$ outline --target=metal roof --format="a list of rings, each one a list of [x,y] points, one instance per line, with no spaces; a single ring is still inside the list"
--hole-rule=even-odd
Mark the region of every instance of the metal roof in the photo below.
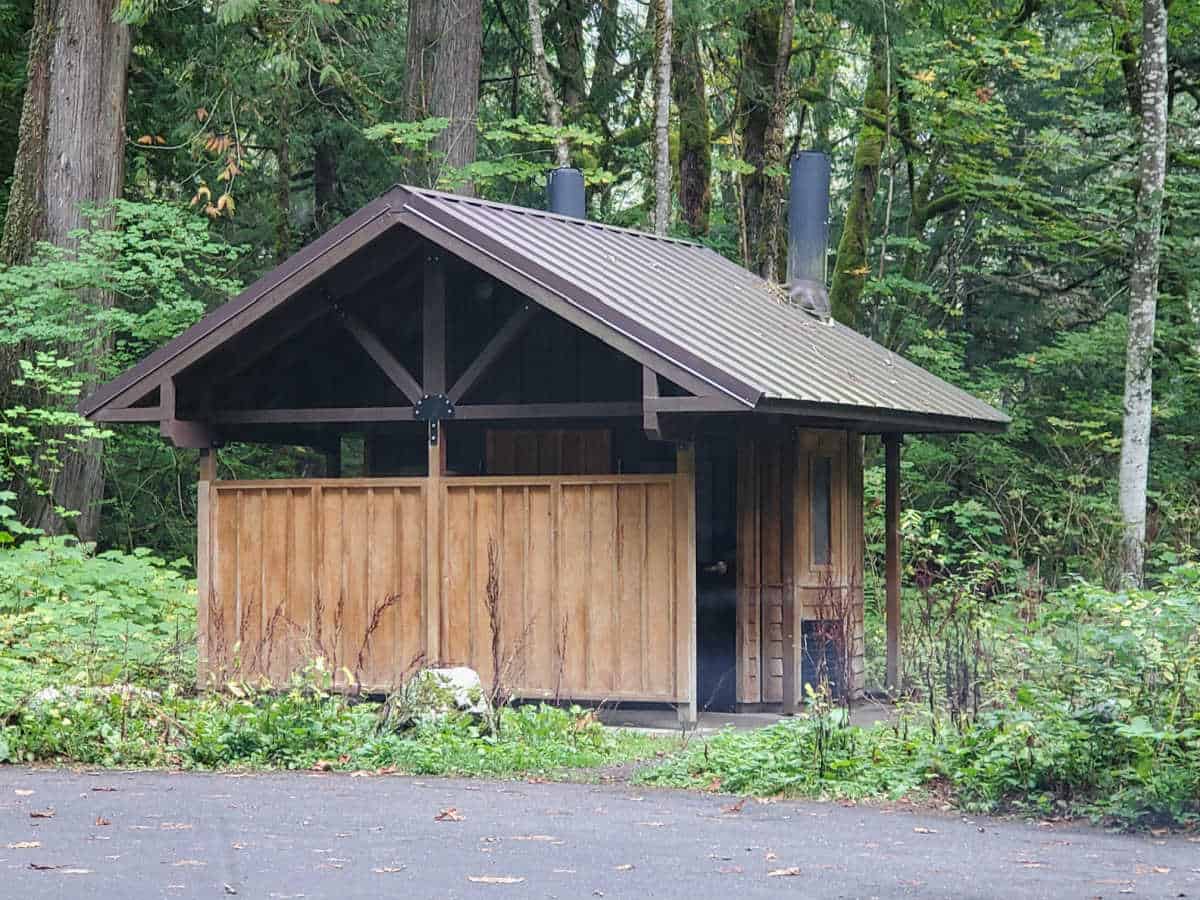
[[[519,207],[423,189],[398,187],[339,225],[173,341],[80,403],[80,410],[89,415],[120,395],[179,370],[270,310],[379,234],[383,218],[410,228],[444,248],[488,270],[541,303],[566,310],[598,336],[627,351],[633,348],[668,367],[663,373],[682,372],[747,408],[850,419],[856,416],[902,420],[908,430],[1001,430],[1010,419],[986,404],[839,323],[822,321],[787,302],[786,292],[698,244]]]

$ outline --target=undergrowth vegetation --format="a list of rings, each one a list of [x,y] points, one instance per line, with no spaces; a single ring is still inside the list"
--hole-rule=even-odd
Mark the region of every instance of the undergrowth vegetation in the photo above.
[[[926,656],[910,662],[919,691],[894,721],[865,729],[847,727],[846,711],[817,695],[811,715],[751,733],[726,731],[643,774],[648,783],[720,788],[746,794],[877,798],[926,793],[974,811],[1016,810],[1042,815],[1083,815],[1128,826],[1200,824],[1200,568],[1192,565],[1174,568],[1154,591],[1111,592],[1081,583],[1036,599],[957,600],[931,599],[926,609]]]

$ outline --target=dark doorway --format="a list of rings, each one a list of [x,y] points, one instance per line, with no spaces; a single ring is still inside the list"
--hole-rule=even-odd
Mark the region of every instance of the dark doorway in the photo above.
[[[737,451],[734,439],[710,439],[697,442],[696,466],[697,634],[697,703],[700,710],[733,711],[736,704],[736,570],[737,552],[736,511]]]

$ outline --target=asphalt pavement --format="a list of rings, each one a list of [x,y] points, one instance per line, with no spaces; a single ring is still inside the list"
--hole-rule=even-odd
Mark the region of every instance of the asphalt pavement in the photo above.
[[[1200,898],[1200,838],[1181,835],[1122,835],[1084,826],[1058,826],[911,810],[821,803],[741,801],[727,796],[609,785],[477,781],[313,773],[235,775],[153,772],[92,772],[0,766],[0,898],[263,898],[269,900],[297,898],[704,898],[793,896],[800,898]]]

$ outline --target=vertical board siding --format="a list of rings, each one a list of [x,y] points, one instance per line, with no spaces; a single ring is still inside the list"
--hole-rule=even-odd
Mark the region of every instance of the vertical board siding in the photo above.
[[[198,561],[209,589],[200,672],[202,678],[266,678],[279,685],[294,671],[320,656],[335,671],[338,684],[346,684],[345,669],[361,684],[384,688],[395,682],[423,650],[424,636],[421,612],[424,554],[423,479],[380,480],[378,485],[332,480],[209,483],[206,516],[207,558]]]
[[[688,700],[686,679],[681,677],[676,634],[677,625],[694,621],[694,596],[680,603],[680,567],[689,564],[675,549],[680,535],[687,533],[688,514],[676,501],[676,475],[594,477],[454,478],[443,481],[447,620],[439,658],[447,665],[470,665],[490,684],[494,671],[487,591],[489,545],[495,550],[499,569],[501,661],[506,688],[520,696],[598,699]]]
[[[677,475],[531,476],[443,479],[434,491],[426,479],[342,479],[204,483],[198,562],[202,595],[201,679],[268,677],[277,684],[318,656],[324,658],[340,686],[352,681],[375,691],[394,687],[422,657],[430,663],[472,666],[487,684],[493,681],[492,624],[488,608],[489,550],[496,557],[498,584],[501,677],[516,696],[690,702],[694,650],[679,641],[694,631],[693,475]],[[439,503],[438,645],[428,650],[427,497]]]
[[[738,445],[737,480],[738,552],[737,567],[737,649],[738,703],[778,702],[783,699],[783,666],[784,594],[789,588],[781,554],[787,530],[780,527],[782,466],[793,466],[793,548],[795,592],[793,634],[800,638],[803,620],[844,618],[849,629],[855,692],[863,690],[863,633],[862,436],[847,431],[800,431],[792,453],[783,435],[742,436]],[[830,564],[822,566],[813,560],[810,493],[812,461],[823,457],[831,460],[830,503],[831,507]],[[803,700],[803,684],[796,682],[797,700]]]

